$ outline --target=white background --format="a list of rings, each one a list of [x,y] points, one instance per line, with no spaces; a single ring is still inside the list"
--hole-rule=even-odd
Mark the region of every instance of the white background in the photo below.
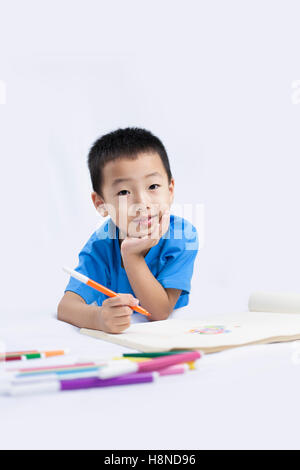
[[[0,1],[0,81],[5,83],[6,101],[0,105],[1,205],[1,322],[11,327],[33,315],[45,319],[54,314],[68,280],[62,269],[63,265],[76,266],[78,252],[102,220],[93,207],[90,195],[92,190],[86,162],[88,150],[97,137],[120,127],[135,126],[149,129],[161,139],[167,150],[175,182],[175,204],[205,205],[205,220],[203,244],[196,260],[189,306],[184,310],[189,317],[246,310],[250,292],[260,290],[299,292],[300,238],[299,209],[300,105],[294,95],[293,82],[299,80],[300,6],[298,1],[233,1],[167,0],[59,1],[19,1],[10,2]],[[194,214],[182,214],[197,225]]]

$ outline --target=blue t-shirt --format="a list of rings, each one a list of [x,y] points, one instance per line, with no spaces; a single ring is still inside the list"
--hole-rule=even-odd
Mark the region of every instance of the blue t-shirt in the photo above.
[[[169,227],[167,231],[155,246],[151,247],[144,259],[152,274],[164,288],[174,288],[183,290],[175,305],[174,309],[188,305],[194,263],[198,250],[198,235],[195,227],[187,220],[171,214]],[[110,217],[99,229],[95,231],[80,252],[78,266],[74,269],[117,293],[129,293],[135,296],[130,284],[125,270],[121,265],[121,256],[119,242],[119,229]],[[64,291],[72,291],[81,296],[87,304],[95,303],[101,306],[103,301],[109,297],[72,277]]]

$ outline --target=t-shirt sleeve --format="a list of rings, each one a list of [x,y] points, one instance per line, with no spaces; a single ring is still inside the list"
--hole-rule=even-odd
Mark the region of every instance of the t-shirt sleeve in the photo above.
[[[75,270],[80,273],[101,284],[107,287],[109,282],[107,268],[104,254],[101,255],[101,247],[96,247],[94,243],[93,245],[87,244],[80,252],[78,258],[79,258],[79,262]],[[69,282],[67,285],[64,292],[71,291],[81,296],[88,305],[95,302],[100,306],[107,297],[106,295],[72,277],[71,276]]]
[[[181,295],[190,293],[191,283],[194,267],[194,263],[198,250],[199,245],[197,232],[196,229],[193,233],[193,237],[189,239],[176,240],[172,240],[172,244],[170,244],[170,250],[166,257],[167,261],[158,275],[157,279],[163,287],[181,289],[182,291]]]

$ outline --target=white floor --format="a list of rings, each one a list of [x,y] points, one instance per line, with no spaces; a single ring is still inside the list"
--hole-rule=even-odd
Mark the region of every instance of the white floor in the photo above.
[[[1,418],[0,447],[4,449],[254,449],[299,448],[299,387],[300,365],[296,365],[292,358],[298,343],[282,343],[239,348],[204,356],[201,369],[182,376],[171,376],[162,378],[156,383],[101,389],[96,389],[12,398],[0,396],[0,414]],[[1,330],[1,338],[7,350],[38,348],[52,348],[70,347],[72,359],[76,357],[119,355],[128,349],[79,334],[78,328],[57,320],[53,314],[39,316],[33,315],[26,318],[7,318]],[[187,310],[181,309],[177,316],[186,315]]]

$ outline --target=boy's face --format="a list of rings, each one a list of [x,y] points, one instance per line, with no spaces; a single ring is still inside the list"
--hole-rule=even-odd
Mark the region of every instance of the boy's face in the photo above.
[[[131,237],[139,237],[144,236],[150,233],[153,221],[160,221],[162,214],[167,210],[169,210],[174,198],[174,178],[169,185],[167,174],[160,157],[157,153],[144,152],[138,155],[135,160],[123,158],[113,161],[107,163],[103,169],[103,183],[102,187],[103,199],[95,192],[92,193],[92,200],[97,210],[104,216],[110,215],[114,223],[119,227],[120,233],[120,238]]]

